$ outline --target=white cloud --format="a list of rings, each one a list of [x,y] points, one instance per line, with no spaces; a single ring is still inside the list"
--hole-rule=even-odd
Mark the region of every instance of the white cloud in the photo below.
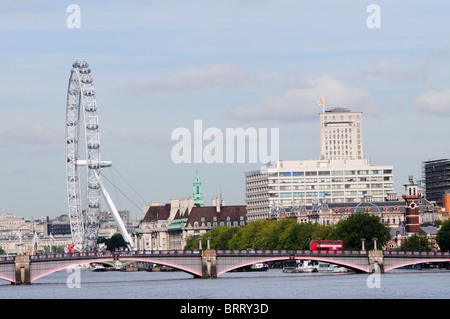
[[[440,91],[433,90],[429,90],[420,94],[416,97],[411,100],[411,104],[414,110],[435,114],[437,115],[450,116],[450,88],[445,88]]]
[[[9,129],[3,130],[0,135],[0,146],[27,145],[43,145],[57,143],[64,143],[64,133],[59,130],[55,128],[46,127],[40,124],[36,124],[29,127],[20,127]]]
[[[284,95],[280,97],[265,97],[260,105],[249,107],[234,107],[229,111],[234,118],[246,120],[268,119],[279,120],[308,120],[312,118],[316,118],[318,113],[322,112],[322,106],[318,105],[318,101],[321,96],[324,96],[325,104],[326,108],[341,107],[372,113],[377,112],[376,108],[376,104],[369,92],[363,89],[356,87],[352,87],[338,80],[328,73],[317,78],[308,80],[300,87],[288,89]]]
[[[420,68],[415,64],[413,68],[409,67],[407,69],[392,65],[390,61],[386,59],[379,58],[374,60],[373,64],[369,67],[365,68],[358,68],[354,71],[357,78],[358,79],[380,78],[378,77],[386,78],[397,81],[424,81],[428,74],[426,68],[422,66]]]
[[[254,81],[254,76],[246,69],[236,65],[224,64],[217,64],[215,65],[205,66],[184,70],[157,80],[148,81],[143,83],[136,83],[133,81],[128,81],[126,86],[121,91],[137,93],[148,93],[174,91],[196,90],[213,87],[230,88],[250,83]]]

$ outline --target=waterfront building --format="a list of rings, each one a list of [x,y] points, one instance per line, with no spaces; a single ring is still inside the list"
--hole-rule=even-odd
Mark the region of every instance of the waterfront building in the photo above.
[[[275,205],[271,207],[269,218],[273,219],[292,218],[297,218],[299,223],[305,223],[310,222],[319,223],[323,225],[333,225],[357,212],[366,212],[380,217],[381,222],[392,228],[399,227],[406,227],[408,233],[418,232],[416,225],[427,223],[433,224],[437,219],[445,219],[445,209],[442,208],[424,198],[421,193],[417,188],[417,184],[413,183],[411,177],[410,182],[405,185],[405,195],[399,197],[395,191],[389,192],[383,200],[375,200],[372,194],[366,194],[361,202],[332,203],[328,203],[325,199],[315,200],[310,204],[301,204],[295,202],[285,205]]]
[[[424,185],[424,189],[425,197],[430,201],[435,201],[438,205],[443,206],[443,198],[446,192],[450,192],[450,159],[440,159],[436,160],[427,161],[422,163],[422,170]]]
[[[196,175],[193,183],[194,189],[193,196],[186,198],[171,198],[170,202],[160,206],[159,201],[153,201],[148,205],[144,205],[142,209],[142,218],[137,236],[137,243],[138,249],[155,250],[183,249],[189,236],[196,235],[201,235],[209,231],[214,227],[223,226],[242,226],[246,224],[247,218],[246,216],[247,212],[245,205],[225,205],[225,201],[221,194],[212,200],[212,206],[204,206],[200,178]]]
[[[372,195],[374,201],[383,201],[394,189],[393,166],[373,166],[368,159],[357,159],[355,160],[314,160],[292,161],[280,161],[269,163],[266,168],[245,173],[246,185],[246,201],[249,221],[267,218],[270,211],[274,206],[301,205],[310,205],[315,201],[324,199],[330,204],[358,203],[363,201],[365,195]]]
[[[172,198],[170,203],[160,206],[158,202],[153,202],[149,205],[143,207],[144,216],[140,224],[138,242],[138,249],[155,250],[162,250],[183,249],[189,236],[194,235],[201,235],[209,231],[214,227],[223,226],[242,226],[246,224],[246,207],[243,205],[233,206],[226,206],[224,200],[219,197],[213,200],[213,206],[200,206],[194,203],[193,197],[180,199]]]
[[[423,197],[417,183],[413,182],[412,175],[409,179],[409,183],[405,184],[405,194],[400,197],[393,191],[389,192],[383,201],[375,201],[373,195],[367,193],[361,202],[335,203],[328,203],[326,199],[318,200],[314,200],[311,204],[293,203],[289,205],[276,205],[272,207],[268,218],[273,219],[295,218],[300,223],[318,223],[322,225],[332,225],[336,224],[340,221],[345,220],[355,213],[362,212],[380,217],[380,222],[390,227],[392,239],[386,245],[385,249],[396,249],[412,235],[415,234],[425,235],[430,241],[435,249],[438,249],[435,239],[438,229],[434,224],[436,220],[448,220],[449,212],[443,207],[439,207],[435,202],[431,202]]]
[[[382,202],[394,188],[393,165],[373,165],[368,158],[364,158],[362,128],[362,112],[353,112],[344,108],[334,108],[319,113],[321,150],[319,160],[282,160],[269,163],[262,169],[245,172],[247,216],[250,221],[267,218],[272,208],[276,206],[300,205],[312,205],[314,201],[325,199],[330,204],[359,203],[368,195],[372,196],[374,201]]]

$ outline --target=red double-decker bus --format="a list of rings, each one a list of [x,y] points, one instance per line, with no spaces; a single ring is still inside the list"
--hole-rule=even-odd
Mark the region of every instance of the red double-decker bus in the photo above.
[[[342,250],[343,248],[343,242],[340,240],[312,240],[310,243],[310,250]]]

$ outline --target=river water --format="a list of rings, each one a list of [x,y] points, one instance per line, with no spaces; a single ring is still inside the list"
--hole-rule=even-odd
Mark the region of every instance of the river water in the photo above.
[[[215,279],[193,279],[192,275],[182,272],[92,272],[88,268],[75,271],[60,271],[36,280],[30,285],[14,286],[5,281],[0,281],[0,299],[161,299],[307,299],[414,299],[419,298],[448,299],[450,295],[450,270],[395,270],[382,274],[356,274],[352,273],[342,274],[314,273],[284,273],[279,269],[270,269],[264,272],[232,272],[224,274]]]

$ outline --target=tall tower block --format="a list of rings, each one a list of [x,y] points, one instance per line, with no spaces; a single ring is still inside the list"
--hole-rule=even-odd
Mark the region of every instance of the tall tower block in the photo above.
[[[409,176],[409,183],[404,185],[405,187],[405,195],[401,196],[406,200],[405,215],[406,223],[405,228],[407,233],[418,233],[420,224],[419,219],[419,200],[422,196],[421,191],[419,191],[418,186],[413,180],[413,176]]]

